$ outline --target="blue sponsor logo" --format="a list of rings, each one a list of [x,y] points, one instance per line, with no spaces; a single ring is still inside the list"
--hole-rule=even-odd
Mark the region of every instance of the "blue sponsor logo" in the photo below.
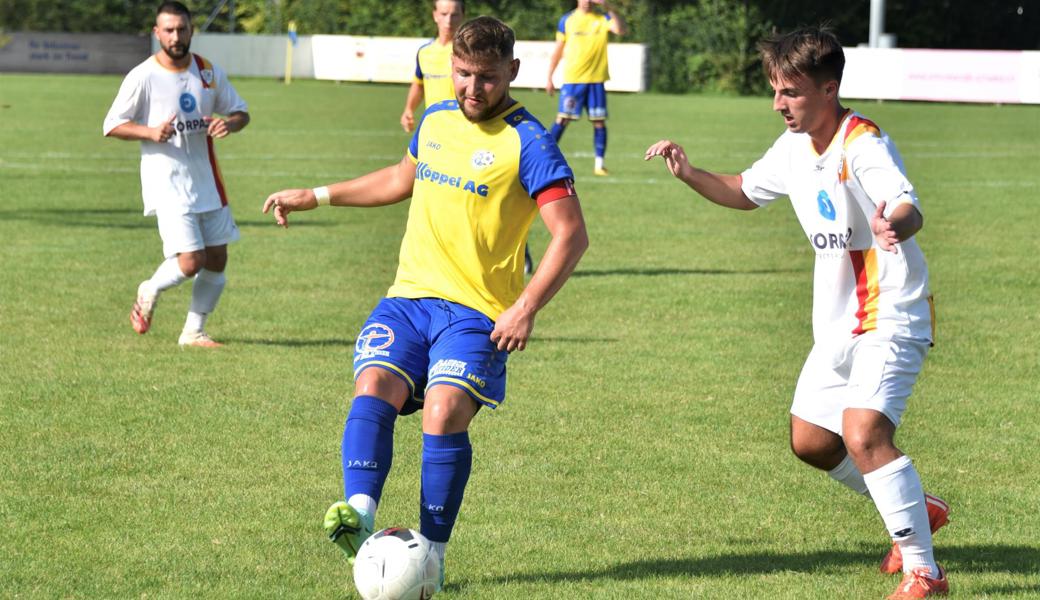
[[[821,190],[818,194],[817,200],[819,212],[825,219],[832,221],[836,220],[836,210],[826,191]]]
[[[186,92],[181,94],[179,101],[180,108],[187,113],[194,112],[197,106],[197,102],[193,95]]]
[[[487,197],[489,193],[489,186],[485,184],[479,184],[474,181],[434,170],[425,162],[417,162],[415,176],[418,181],[427,181],[439,185],[457,188],[483,197]]]

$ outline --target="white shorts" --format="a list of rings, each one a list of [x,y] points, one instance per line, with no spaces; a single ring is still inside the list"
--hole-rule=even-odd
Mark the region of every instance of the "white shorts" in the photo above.
[[[229,207],[225,206],[216,210],[199,213],[178,214],[173,212],[156,211],[159,232],[163,243],[163,253],[166,258],[171,258],[181,253],[197,251],[206,247],[221,246],[238,240],[240,236]]]
[[[898,427],[909,396],[929,349],[929,341],[904,338],[892,339],[878,336],[875,332],[868,332],[838,346],[815,345],[806,360],[798,381],[790,414],[840,435],[842,434],[842,413],[847,408],[862,408],[875,410],[883,414]]]

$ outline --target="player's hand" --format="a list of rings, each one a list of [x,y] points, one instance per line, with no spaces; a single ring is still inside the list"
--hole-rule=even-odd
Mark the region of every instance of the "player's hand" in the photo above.
[[[207,133],[210,137],[217,138],[222,138],[227,136],[230,132],[230,131],[225,120],[221,118],[204,117],[203,119],[208,124]]]
[[[871,221],[871,230],[880,248],[883,250],[898,254],[898,248],[899,238],[892,224],[884,215],[884,213],[887,203],[883,201],[879,203]]]
[[[550,78],[547,83],[545,87],[546,92],[549,96],[553,96],[556,90],[556,89],[551,78]]]
[[[524,350],[533,329],[534,321],[534,316],[521,300],[499,315],[490,338],[492,342],[496,343],[498,350],[512,351],[516,350],[520,351]]]
[[[167,143],[176,133],[176,129],[174,125],[178,114],[175,112],[160,126],[152,128],[152,133],[151,140],[160,143]]]
[[[412,112],[406,110],[401,116],[400,123],[405,132],[411,133],[413,131],[415,124],[414,116]]]
[[[265,214],[272,210],[277,224],[287,228],[288,224],[287,218],[288,214],[294,211],[303,211],[317,208],[317,200],[312,189],[291,189],[277,192],[268,196],[261,211]]]
[[[643,160],[650,160],[656,156],[661,156],[664,160],[667,168],[672,175],[682,180],[686,181],[688,176],[692,174],[693,168],[690,164],[683,148],[679,145],[669,140],[662,140],[648,147]]]

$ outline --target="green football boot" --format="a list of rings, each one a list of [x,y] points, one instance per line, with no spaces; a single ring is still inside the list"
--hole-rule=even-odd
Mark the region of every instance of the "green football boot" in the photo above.
[[[330,540],[338,546],[346,555],[349,563],[353,565],[355,558],[360,547],[365,540],[372,535],[374,527],[374,517],[366,512],[355,508],[342,501],[338,501],[329,507],[324,517],[324,529]]]

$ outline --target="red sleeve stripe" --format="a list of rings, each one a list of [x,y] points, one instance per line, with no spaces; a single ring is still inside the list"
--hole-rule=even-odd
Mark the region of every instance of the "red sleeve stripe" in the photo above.
[[[540,207],[557,200],[567,197],[577,195],[571,179],[558,180],[541,189],[533,195],[538,207]]]

